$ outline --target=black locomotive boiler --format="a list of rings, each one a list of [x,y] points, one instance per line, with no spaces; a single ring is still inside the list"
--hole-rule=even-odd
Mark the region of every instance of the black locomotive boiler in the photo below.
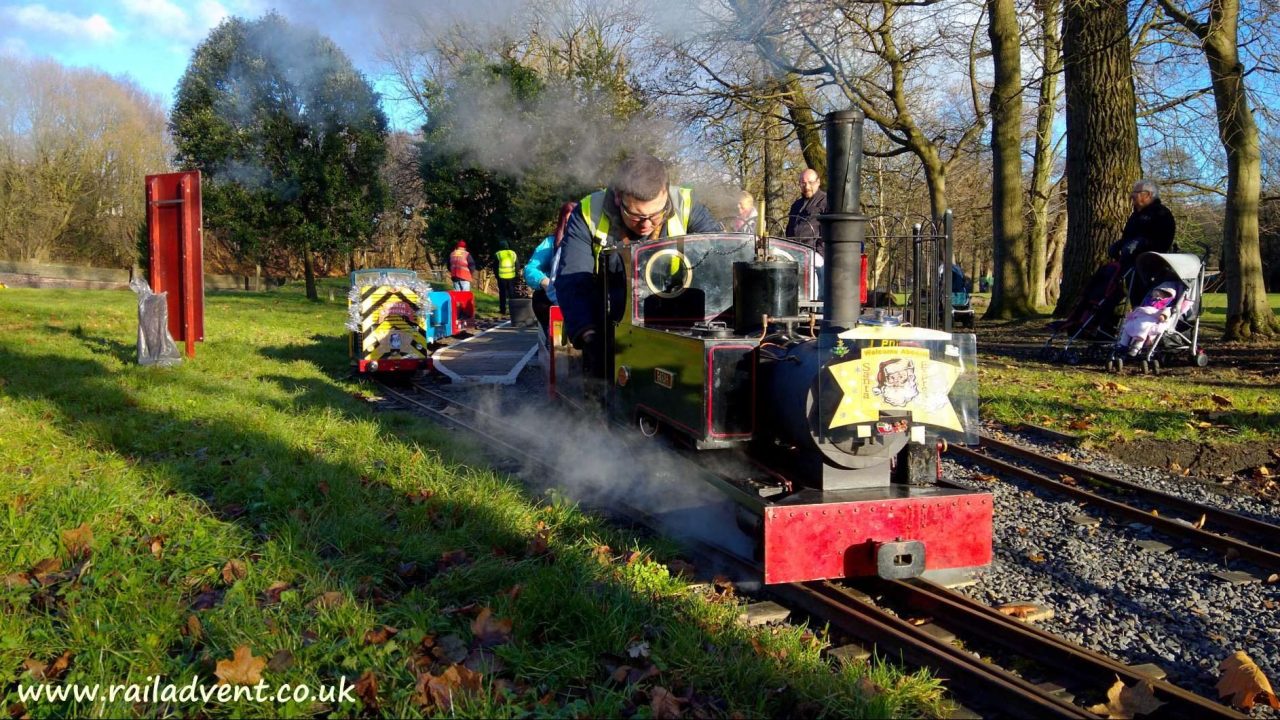
[[[820,218],[826,252],[822,313],[801,314],[801,298],[810,298],[815,254],[811,247],[790,241],[739,234],[692,235],[636,242],[605,250],[621,254],[627,271],[626,308],[613,333],[601,400],[610,418],[650,434],[664,429],[702,452],[743,451],[767,471],[749,479],[722,482],[722,489],[754,515],[763,546],[764,582],[775,583],[862,576],[947,578],[991,563],[993,496],[936,486],[941,444],[976,442],[977,382],[974,336],[914,325],[861,311],[861,264],[866,218],[858,213],[862,118],[855,110],[827,116],[829,213]],[[562,342],[553,347],[553,384],[560,395],[581,398],[585,391],[578,352]],[[916,267],[916,295],[947,296],[929,267]]]

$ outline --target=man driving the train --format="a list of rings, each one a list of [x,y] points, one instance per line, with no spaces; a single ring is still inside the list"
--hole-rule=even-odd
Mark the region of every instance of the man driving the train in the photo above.
[[[565,231],[555,288],[564,318],[564,331],[575,347],[583,350],[586,372],[595,377],[604,377],[609,331],[620,320],[625,304],[623,294],[626,284],[622,259],[610,249],[644,239],[702,233],[722,232],[723,228],[706,207],[694,200],[692,189],[670,183],[667,168],[661,160],[650,155],[636,155],[622,163],[609,186],[583,198],[571,216]]]

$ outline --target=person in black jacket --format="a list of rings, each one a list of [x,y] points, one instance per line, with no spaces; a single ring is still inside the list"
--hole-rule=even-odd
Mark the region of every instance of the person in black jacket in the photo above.
[[[1132,267],[1138,256],[1145,252],[1155,252],[1166,253],[1174,250],[1174,238],[1176,231],[1176,221],[1169,209],[1160,202],[1158,187],[1153,181],[1143,179],[1134,184],[1131,194],[1131,199],[1134,210],[1123,229],[1121,238],[1109,248],[1108,255],[1114,259],[1119,260],[1124,268]]]

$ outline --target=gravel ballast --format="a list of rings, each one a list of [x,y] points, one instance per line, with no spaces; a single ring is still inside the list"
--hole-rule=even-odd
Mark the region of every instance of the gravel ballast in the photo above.
[[[982,470],[944,457],[944,476],[958,484],[995,493],[995,561],[974,586],[961,589],[984,603],[1036,602],[1054,609],[1054,617],[1039,624],[1043,629],[1133,665],[1153,663],[1166,671],[1169,681],[1210,698],[1217,698],[1218,664],[1238,650],[1246,651],[1268,677],[1280,679],[1280,589],[1270,571],[1199,548],[1152,530],[1149,526],[1114,517],[1016,479],[985,481],[975,477]],[[1071,462],[1202,503],[1215,505],[1280,524],[1280,506],[1247,496],[1217,494],[1194,480],[1153,469],[1132,467],[1103,455],[1043,440],[1034,435],[1004,433],[1006,439],[1051,455],[1068,454]],[[1248,572],[1254,579],[1236,583],[1213,575],[1227,570]],[[1144,550],[1138,541],[1155,541],[1170,546],[1169,550]],[[1255,716],[1278,716],[1265,707],[1254,711]],[[1102,521],[1089,524],[1081,515]]]

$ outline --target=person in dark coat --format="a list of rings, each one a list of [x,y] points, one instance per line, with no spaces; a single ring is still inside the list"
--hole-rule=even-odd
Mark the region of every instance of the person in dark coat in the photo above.
[[[821,236],[818,216],[827,212],[827,195],[820,187],[820,182],[816,171],[807,168],[801,173],[799,181],[801,196],[794,201],[789,211],[785,234],[787,238],[808,240],[809,244],[813,245],[821,253]]]
[[[799,180],[801,195],[793,204],[789,211],[785,236],[790,239],[796,239],[814,248],[815,252],[813,281],[814,287],[813,297],[817,298],[821,296],[824,277],[822,256],[824,249],[820,231],[819,216],[827,212],[827,195],[820,187],[819,177],[814,169],[806,168],[801,174]]]
[[[1170,210],[1160,202],[1158,187],[1154,182],[1144,179],[1135,183],[1131,192],[1133,212],[1127,221],[1120,239],[1109,248],[1108,255],[1114,259],[1119,260],[1124,268],[1132,267],[1138,256],[1145,252],[1155,252],[1166,253],[1174,250],[1174,238],[1176,231],[1176,221]]]
[[[560,259],[554,281],[556,294],[564,317],[564,331],[574,346],[584,351],[584,365],[590,375],[603,375],[608,354],[608,338],[613,325],[620,321],[624,307],[626,280],[622,258],[616,253],[603,251],[632,241],[689,234],[723,232],[723,227],[703,204],[696,202],[691,188],[670,184],[666,164],[651,155],[638,155],[624,161],[609,186],[583,198],[569,217],[560,251]]]

